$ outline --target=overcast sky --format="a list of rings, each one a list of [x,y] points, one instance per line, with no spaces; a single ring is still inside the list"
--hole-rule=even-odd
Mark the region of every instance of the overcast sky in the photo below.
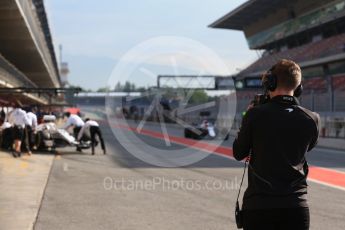
[[[56,49],[59,44],[63,44],[63,60],[69,63],[70,71],[69,80],[71,84],[94,90],[106,86],[109,78],[114,68],[127,52],[137,45],[150,39],[161,36],[175,36],[189,38],[201,43],[216,53],[224,62],[231,73],[235,73],[257,59],[256,53],[249,50],[243,33],[239,31],[216,29],[209,28],[208,25],[244,2],[244,0],[146,0],[128,0],[124,1],[112,0],[46,0],[46,6]],[[177,72],[169,64],[159,61],[151,60],[146,67],[156,74],[172,74]],[[182,59],[177,62],[179,69],[179,74],[191,74],[187,61]],[[138,85],[145,85],[145,76],[138,74],[130,80],[135,80]]]

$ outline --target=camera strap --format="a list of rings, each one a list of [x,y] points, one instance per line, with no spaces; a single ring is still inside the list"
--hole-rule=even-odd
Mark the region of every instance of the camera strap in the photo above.
[[[243,219],[242,212],[239,205],[239,198],[241,191],[242,185],[244,180],[245,174],[249,160],[251,155],[249,155],[245,161],[243,173],[241,181],[240,186],[237,197],[236,201],[235,216],[236,224],[238,229],[244,228],[243,227]]]
[[[240,185],[236,201],[236,210],[238,206],[239,209],[239,198],[241,191],[241,190],[243,183],[247,167],[248,164],[250,159],[250,154],[246,159],[244,163],[243,175],[242,176]]]

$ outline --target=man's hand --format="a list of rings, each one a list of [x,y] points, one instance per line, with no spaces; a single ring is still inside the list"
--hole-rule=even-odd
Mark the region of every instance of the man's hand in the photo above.
[[[248,111],[254,107],[254,102],[251,102],[247,107],[247,111]]]

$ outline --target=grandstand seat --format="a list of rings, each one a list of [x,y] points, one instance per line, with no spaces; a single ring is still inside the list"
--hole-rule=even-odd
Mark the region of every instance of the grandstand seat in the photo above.
[[[326,79],[325,79],[322,77],[312,77],[314,78],[305,79],[303,82],[303,86],[305,90],[325,90],[327,85]]]
[[[341,75],[343,76],[339,76],[333,77],[333,82],[332,80],[334,90],[341,91],[345,91],[345,75]]]
[[[301,62],[308,61],[345,52],[345,34],[341,34],[335,36],[318,41],[283,51],[270,54],[267,53],[259,59],[253,63],[240,73],[239,75],[244,75],[258,72],[262,72],[268,69],[273,65],[279,60],[284,58],[287,59],[291,59],[297,62]]]

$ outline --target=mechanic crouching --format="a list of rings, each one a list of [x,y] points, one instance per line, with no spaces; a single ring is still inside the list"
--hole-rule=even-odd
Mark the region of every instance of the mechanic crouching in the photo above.
[[[91,138],[91,142],[92,154],[93,156],[95,153],[95,146],[97,145],[96,136],[98,136],[98,138],[101,143],[101,147],[103,151],[104,154],[106,154],[106,150],[103,138],[101,131],[97,122],[88,118],[85,119],[85,123],[84,125],[79,132],[78,137],[78,141],[81,141],[84,135]]]
[[[85,124],[83,120],[77,115],[75,114],[71,114],[70,112],[66,112],[65,115],[67,118],[67,120],[64,126],[62,127],[66,130],[73,126],[73,134],[76,139],[78,138],[78,135],[80,131],[84,125]],[[80,147],[78,145],[76,150],[80,152],[82,151]]]

